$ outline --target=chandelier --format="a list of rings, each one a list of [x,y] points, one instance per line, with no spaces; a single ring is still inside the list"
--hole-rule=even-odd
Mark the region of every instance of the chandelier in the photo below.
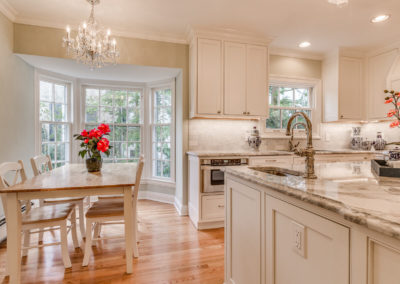
[[[75,38],[71,38],[71,30],[68,25],[66,29],[67,34],[63,39],[63,44],[67,49],[67,53],[72,52],[77,61],[89,65],[91,69],[100,68],[107,64],[116,64],[116,61],[119,56],[119,52],[116,46],[116,40],[110,37],[111,33],[110,28],[106,31],[100,27],[94,16],[94,9],[95,5],[99,4],[101,0],[87,0],[91,5],[91,12],[88,20],[80,24]]]
[[[348,4],[348,0],[328,0],[329,3],[334,4],[340,7],[343,7],[347,5]]]

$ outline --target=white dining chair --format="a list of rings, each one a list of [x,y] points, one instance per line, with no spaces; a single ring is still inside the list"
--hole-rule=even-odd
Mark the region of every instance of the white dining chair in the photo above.
[[[68,233],[71,232],[74,246],[77,249],[79,246],[76,229],[76,219],[75,204],[68,203],[51,205],[42,207],[31,208],[31,201],[27,200],[25,203],[25,211],[22,213],[20,212],[17,214],[21,214],[21,229],[24,239],[22,249],[22,256],[27,256],[28,249],[57,245],[61,245],[63,262],[65,268],[71,268],[71,263],[68,251]],[[9,162],[0,164],[0,188],[7,188],[17,184],[25,182],[27,179],[23,163],[21,160],[17,162]],[[30,235],[52,230],[60,230],[60,242],[42,244],[38,245],[30,245]],[[2,193],[1,197],[7,223],[7,210],[6,193]],[[68,219],[69,219],[71,223],[69,227],[67,223]],[[7,238],[14,238],[10,235],[7,235]]]
[[[44,206],[57,204],[70,203],[75,204],[78,208],[79,226],[82,238],[84,238],[86,234],[85,232],[84,201],[85,197],[78,197],[76,198],[63,198],[41,199],[39,201],[39,205]],[[31,158],[31,164],[34,175],[37,176],[47,171],[51,171],[53,169],[50,156],[43,155],[39,155]],[[39,242],[42,242],[43,238],[43,234],[39,234]]]
[[[89,259],[92,253],[92,242],[96,240],[121,238],[117,237],[100,238],[94,231],[93,225],[97,224],[101,226],[107,225],[124,224],[124,201],[120,198],[110,198],[95,202],[86,214],[86,237],[84,257],[82,266],[87,266],[89,262]],[[133,203],[133,213],[134,227],[137,228],[137,206],[138,194],[144,163],[143,157],[141,157],[138,163],[136,171],[136,176],[134,189],[132,193]],[[133,253],[135,257],[139,256],[137,245],[137,229],[135,229],[133,235]]]

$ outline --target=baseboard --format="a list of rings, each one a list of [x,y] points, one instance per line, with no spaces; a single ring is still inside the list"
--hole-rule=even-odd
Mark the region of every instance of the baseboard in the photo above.
[[[198,222],[198,226],[197,229],[200,230],[214,229],[219,228],[224,228],[225,224],[224,225],[224,220],[220,221],[206,221]]]
[[[182,204],[179,199],[175,197],[174,202],[175,207],[177,211],[180,216],[187,216],[188,214],[188,206],[186,205],[182,205]]]
[[[139,191],[138,199],[146,199],[159,202],[171,204],[174,204],[174,195],[156,192],[150,191]]]

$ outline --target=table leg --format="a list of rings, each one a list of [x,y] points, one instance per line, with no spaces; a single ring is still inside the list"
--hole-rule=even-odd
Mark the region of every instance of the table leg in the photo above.
[[[10,277],[10,283],[21,283],[21,211],[21,207],[17,197],[17,193],[7,193],[7,218],[6,222],[7,226],[7,265],[8,273]]]
[[[133,218],[132,195],[132,191],[131,187],[124,187],[124,206],[125,236],[126,258],[126,269],[127,274],[131,274],[133,271],[133,223]]]

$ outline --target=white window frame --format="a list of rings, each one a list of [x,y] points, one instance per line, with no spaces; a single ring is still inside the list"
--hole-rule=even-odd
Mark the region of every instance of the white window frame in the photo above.
[[[175,86],[175,81],[168,80],[167,83],[165,82],[154,83],[149,85],[149,106],[150,110],[149,112],[150,116],[149,118],[150,132],[149,139],[150,145],[149,168],[152,180],[156,180],[161,181],[170,182],[174,183],[176,176],[176,168],[175,145],[176,132],[175,117],[176,116],[175,109],[175,99],[176,95]],[[171,141],[170,158],[171,156],[170,164],[170,177],[160,177],[155,175],[153,166],[154,156],[153,142],[154,136],[155,127],[163,125],[169,125],[171,128]],[[171,89],[171,123],[167,124],[158,124],[154,123],[154,119],[155,115],[154,101],[155,91],[162,89],[168,89],[167,88]]]
[[[136,124],[130,123],[106,123],[115,126],[140,127],[140,133],[141,139],[140,144],[140,155],[144,154],[144,145],[145,141],[144,137],[145,119],[144,120],[145,113],[144,109],[145,103],[145,88],[140,85],[129,85],[119,84],[121,85],[113,84],[104,84],[104,81],[99,81],[97,84],[92,82],[93,83],[82,83],[80,86],[82,102],[82,110],[81,117],[80,121],[81,129],[84,129],[86,124],[91,124],[95,125],[103,122],[93,123],[86,123],[85,119],[86,119],[86,90],[91,88],[96,89],[116,90],[131,91],[136,91],[140,90],[141,94],[141,98],[140,115],[141,120],[139,124],[135,123]],[[122,160],[130,160],[127,158],[119,158]],[[110,142],[114,142],[114,139],[110,139],[109,138]]]
[[[68,163],[72,163],[73,152],[72,154],[73,146],[73,139],[72,134],[74,121],[73,112],[73,85],[73,81],[68,78],[55,75],[50,72],[40,70],[36,70],[34,75],[35,79],[34,85],[35,93],[34,91],[35,97],[34,107],[35,109],[35,155],[41,155],[42,147],[42,138],[41,131],[43,122],[45,124],[68,125],[69,133],[69,148]],[[66,86],[67,90],[67,122],[40,121],[40,82],[43,81],[48,82],[54,84],[61,84]],[[57,151],[55,148],[55,158]]]
[[[310,106],[308,109],[312,112],[311,118],[313,126],[313,138],[319,139],[320,127],[322,115],[322,84],[320,79],[301,77],[293,76],[289,76],[273,75],[273,74],[269,76],[268,97],[269,102],[269,86],[276,86],[300,88],[311,88],[312,91],[310,95]],[[260,120],[260,130],[261,128],[263,133],[262,137],[265,138],[288,139],[291,138],[285,135],[285,129],[271,129],[266,127],[266,122],[267,118]],[[301,129],[296,129],[295,132],[297,138],[306,139],[305,131]],[[291,109],[295,110],[300,108],[296,107],[282,107],[282,109]],[[268,114],[269,112],[270,106],[268,109]]]

